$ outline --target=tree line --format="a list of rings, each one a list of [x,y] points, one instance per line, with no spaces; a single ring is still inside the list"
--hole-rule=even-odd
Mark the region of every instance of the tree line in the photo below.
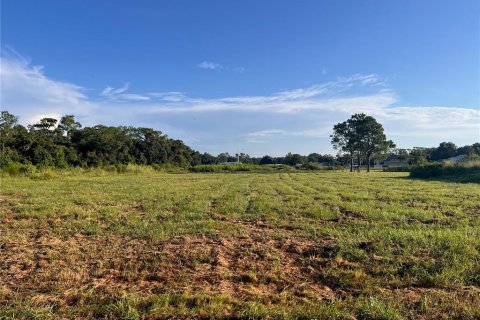
[[[471,145],[457,146],[452,142],[441,142],[438,147],[424,148],[426,147],[416,147],[412,149],[395,149],[387,156],[406,162],[410,165],[422,165],[431,162],[440,161],[462,155],[465,155],[471,158],[480,156],[480,143],[474,143]]]
[[[167,164],[184,167],[193,166],[200,164],[216,164],[238,161],[249,164],[281,164],[294,165],[312,162],[326,162],[330,163],[334,160],[334,156],[315,153],[306,156],[289,153],[284,157],[251,157],[247,154],[243,153],[232,155],[228,153],[222,153],[216,156],[206,153],[202,154],[186,145],[180,140],[171,139],[160,131],[149,128],[126,126],[115,127],[111,126],[98,125],[91,127],[84,127],[77,121],[73,115],[65,115],[59,120],[47,117],[32,125],[24,126],[18,123],[18,117],[6,111],[2,111],[0,117],[0,138],[1,144],[0,167],[5,167],[11,163],[30,164],[43,167],[53,167],[64,168],[70,166],[81,166],[85,167],[127,164],[131,163],[144,165]]]
[[[187,166],[200,164],[200,154],[186,145],[180,140],[171,139],[160,131],[149,128],[125,126],[118,127],[99,125],[91,127],[84,127],[71,115],[65,115],[59,120],[52,118],[43,118],[37,123],[25,127],[19,124],[17,117],[6,111],[2,111],[0,118],[0,131],[1,147],[0,166],[5,166],[13,162],[43,166],[50,166],[62,168],[70,166],[98,166],[134,163],[148,165],[169,163],[180,166]]]
[[[243,153],[231,155],[227,152],[214,156],[208,153],[201,154],[201,164],[218,164],[230,162],[240,162],[244,164],[270,165],[277,164],[283,164],[293,166],[311,163],[322,163],[332,165],[335,161],[335,157],[328,154],[311,153],[307,156],[294,153],[288,153],[284,156],[273,157],[273,156],[266,155],[262,157],[251,157],[250,155]]]
[[[65,115],[58,120],[53,118],[44,118],[32,125],[24,126],[18,123],[18,118],[7,111],[2,111],[0,117],[0,167],[5,167],[12,163],[31,164],[36,166],[64,168],[70,166],[81,166],[86,167],[131,164],[151,165],[164,164],[186,167],[202,164],[219,164],[227,162],[236,162],[265,165],[282,164],[293,166],[313,164],[334,165],[349,165],[352,171],[355,161],[359,168],[363,163],[369,168],[372,160],[393,158],[406,161],[412,165],[449,158],[461,154],[473,154],[480,155],[480,143],[459,147],[450,142],[443,142],[436,148],[394,149],[394,142],[387,140],[382,126],[372,117],[361,114],[354,115],[349,119],[335,125],[332,136],[332,145],[340,152],[335,156],[327,154],[312,153],[306,156],[294,153],[289,153],[282,157],[272,157],[267,155],[262,157],[253,157],[244,153],[237,154],[221,153],[216,156],[206,153],[202,154],[192,149],[180,140],[171,139],[160,131],[149,128],[126,126],[117,127],[101,125],[84,127],[71,115]]]

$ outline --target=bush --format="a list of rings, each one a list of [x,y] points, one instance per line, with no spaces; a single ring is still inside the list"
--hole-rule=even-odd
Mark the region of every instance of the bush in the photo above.
[[[19,162],[21,157],[20,156],[17,151],[7,147],[8,148],[3,148],[1,152],[0,153],[0,167],[2,168],[7,166],[13,162]]]
[[[425,165],[415,167],[411,169],[410,177],[422,178],[435,177],[442,175],[444,169],[442,164],[440,163],[432,163]]]
[[[23,164],[15,162],[12,162],[2,168],[2,172],[11,176],[17,176],[21,175],[26,176],[31,176],[35,174],[38,170],[36,166],[29,164]]]
[[[405,167],[396,166],[392,166],[394,167],[384,167],[383,170],[385,172],[410,172],[412,168],[409,166]]]
[[[28,176],[31,177],[29,178],[40,180],[46,180],[51,179],[58,176],[58,175],[63,171],[58,169],[50,167],[43,167]]]
[[[417,178],[423,178],[446,177],[455,177],[464,178],[470,181],[475,181],[480,182],[480,161],[472,161],[460,162],[455,164],[447,163],[431,163],[427,165],[415,167],[411,169],[410,177]]]
[[[2,168],[2,171],[12,176],[14,176],[19,175],[22,167],[22,165],[18,163],[12,162]]]
[[[151,167],[153,170],[168,173],[187,173],[186,168],[176,166],[170,163],[166,163],[164,164],[152,164]]]
[[[230,165],[201,165],[195,166],[190,168],[190,171],[195,172],[231,172],[250,171],[255,167],[260,167],[255,165],[237,164],[232,164]]]
[[[229,165],[198,165],[190,168],[190,172],[201,172],[205,173],[212,172],[288,172],[295,171],[295,168],[285,165],[266,165],[244,164],[231,164]]]
[[[198,165],[193,167],[192,168],[191,166],[190,171],[195,172],[219,172],[221,171],[221,167],[217,165]]]
[[[38,170],[36,166],[29,164],[24,164],[20,169],[20,173],[26,176],[31,176],[35,174]]]
[[[309,163],[296,167],[300,170],[318,170],[322,171],[327,170],[334,170],[334,166],[327,166],[321,165],[314,163]]]
[[[130,171],[132,171],[129,167],[129,165],[121,164],[118,164],[114,165],[109,165],[103,166],[100,168],[108,172],[117,173],[126,173]]]

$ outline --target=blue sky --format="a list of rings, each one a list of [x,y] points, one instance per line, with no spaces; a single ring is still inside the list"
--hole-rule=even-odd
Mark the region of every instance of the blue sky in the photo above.
[[[369,113],[384,124],[387,135],[400,147],[433,146],[446,139],[460,145],[480,141],[480,2],[475,0],[365,1],[123,1],[41,1],[5,0],[1,2],[2,89],[1,107],[20,116],[22,123],[29,123],[41,117],[75,113],[84,125],[98,124],[148,126],[161,130],[172,137],[182,139],[199,151],[282,155],[290,151],[306,154],[311,152],[332,153],[329,136],[333,125],[357,112]]]

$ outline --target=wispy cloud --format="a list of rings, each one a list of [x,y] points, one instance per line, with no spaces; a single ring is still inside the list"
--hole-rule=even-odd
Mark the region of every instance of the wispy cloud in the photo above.
[[[245,68],[240,66],[232,67],[221,64],[216,62],[208,61],[202,61],[201,63],[197,64],[197,67],[201,69],[232,72],[237,73],[243,73],[247,70]]]
[[[203,61],[197,65],[197,67],[203,69],[216,70],[220,70],[224,68],[223,65],[215,62],[207,61]]]
[[[180,92],[155,92],[153,93],[149,93],[148,95],[154,98],[158,98],[158,99],[169,102],[180,102],[186,99],[188,99],[187,98],[184,93]]]
[[[106,98],[117,101],[146,101],[150,100],[150,97],[146,95],[127,93],[129,89],[129,84],[127,81],[123,87],[116,89],[112,87],[108,86],[101,92],[101,95],[105,97]]]
[[[29,60],[10,49],[2,49],[0,57],[1,61],[0,75],[2,84],[1,87],[1,106],[2,110],[8,110],[12,112],[16,112],[23,117],[23,121],[33,122],[46,115],[51,116],[68,113],[69,114],[86,115],[90,114],[97,108],[96,104],[90,101],[83,88],[74,84],[62,81],[53,80],[44,75],[43,66],[31,66]]]
[[[354,113],[364,112],[377,118],[385,127],[388,137],[394,140],[399,146],[432,145],[444,140],[451,140],[459,144],[470,143],[479,140],[480,126],[480,111],[477,106],[464,107],[422,106],[404,106],[395,92],[381,76],[374,74],[359,74],[335,78],[330,81],[305,88],[289,89],[266,95],[209,98],[193,97],[180,91],[143,93],[131,92],[128,82],[120,88],[107,87],[96,93],[69,82],[54,80],[46,76],[42,67],[32,66],[28,60],[15,53],[9,55],[2,52],[0,73],[2,82],[1,93],[1,110],[7,110],[19,116],[23,123],[31,123],[46,115],[58,117],[65,114],[76,114],[85,125],[101,123],[150,126],[164,131],[175,137],[191,142],[193,147],[205,151],[215,152],[228,151],[231,146],[240,146],[249,152],[273,153],[277,154],[288,151],[304,152],[317,151],[331,152],[328,136],[334,124],[347,118]]]
[[[287,133],[285,130],[279,129],[266,129],[268,130],[263,130],[252,132],[247,134],[247,141],[251,143],[267,143],[270,139],[271,138],[281,136],[286,134]]]
[[[194,98],[182,96],[182,105],[161,104],[150,109],[151,112],[158,113],[208,112],[231,111],[268,112],[283,113],[294,113],[319,110],[331,110],[351,112],[353,108],[360,106],[366,110],[376,110],[396,102],[396,98],[393,92],[385,87],[381,78],[377,75],[363,75],[358,74],[347,77],[341,77],[329,82],[305,88],[281,91],[267,96],[243,96],[212,99]]]

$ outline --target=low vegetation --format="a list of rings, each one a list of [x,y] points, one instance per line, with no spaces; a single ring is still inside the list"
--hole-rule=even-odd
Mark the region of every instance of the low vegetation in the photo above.
[[[195,166],[190,168],[190,171],[195,172],[288,172],[295,171],[295,169],[287,165],[277,165],[279,166],[271,165],[263,165],[243,164],[239,164],[219,165],[213,164],[211,165],[201,165]]]
[[[75,168],[59,171],[37,171],[38,179],[6,174],[1,177],[0,208],[0,319],[76,318],[80,319],[255,318],[289,319],[298,318],[339,319],[478,319],[480,315],[480,213],[478,184],[408,178],[408,173],[377,172],[354,174],[336,171],[242,173],[202,173],[170,174],[164,170],[130,165],[113,170]]]
[[[442,163],[431,163],[421,166],[412,167],[410,176],[414,178],[435,178],[448,179],[467,182],[475,182],[480,183],[480,157],[474,157],[474,159],[466,159],[466,161],[461,161],[457,163],[444,162]]]
[[[189,170],[192,172],[291,172],[300,171],[323,170],[343,170],[343,167],[336,166],[319,165],[310,163],[310,164],[299,165],[294,167],[287,165],[280,164],[276,165],[265,165],[243,164],[215,165],[200,165],[192,167]]]

